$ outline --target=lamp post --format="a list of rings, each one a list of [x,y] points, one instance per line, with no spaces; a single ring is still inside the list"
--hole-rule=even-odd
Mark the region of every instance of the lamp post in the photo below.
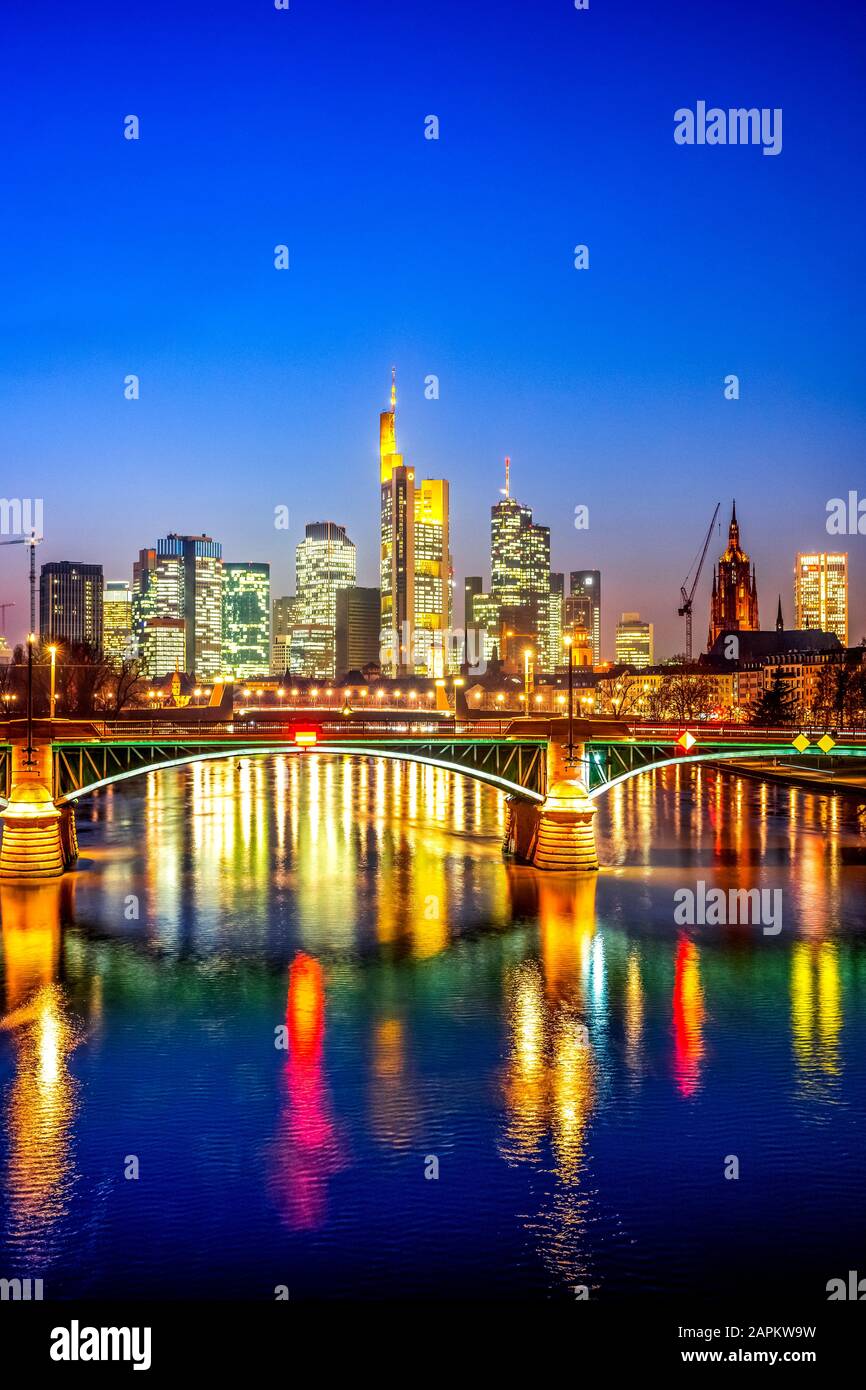
[[[567,760],[570,764],[574,762],[573,752],[573,641],[571,636],[566,636],[564,640],[568,650],[568,728],[567,751]]]
[[[528,647],[524,651],[524,695],[525,717],[529,717],[529,708],[530,664],[533,656],[533,652],[532,648]]]
[[[55,717],[55,691],[56,661],[57,647],[52,645],[48,649],[50,656],[50,719],[53,721]]]
[[[27,636],[28,656],[27,712],[27,741],[25,766],[29,768],[34,765],[32,738],[32,683],[33,661],[33,647],[36,639],[35,633],[31,631]]]

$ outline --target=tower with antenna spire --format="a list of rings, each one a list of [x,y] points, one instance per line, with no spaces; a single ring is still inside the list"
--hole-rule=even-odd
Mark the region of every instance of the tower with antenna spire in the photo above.
[[[755,631],[759,629],[758,599],[755,567],[740,545],[740,530],[734,500],[729,528],[728,546],[718,562],[713,581],[708,643],[708,651],[722,632]]]
[[[443,479],[416,481],[415,469],[407,465],[398,450],[396,434],[396,368],[392,368],[390,408],[380,413],[380,581],[381,603],[380,647],[383,670],[390,676],[444,676],[456,668],[458,656],[450,650],[453,599],[449,525],[449,484]]]

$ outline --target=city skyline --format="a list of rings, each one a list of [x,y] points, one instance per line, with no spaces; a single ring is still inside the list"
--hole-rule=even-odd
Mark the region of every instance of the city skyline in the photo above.
[[[604,648],[611,652],[616,614],[639,606],[653,618],[660,653],[678,650],[677,592],[720,495],[740,499],[764,594],[790,596],[794,554],[838,547],[825,530],[827,501],[857,485],[866,446],[863,377],[854,349],[866,307],[859,269],[864,214],[852,180],[865,125],[847,58],[865,18],[849,14],[841,27],[818,22],[808,6],[755,12],[738,0],[710,45],[696,16],[652,24],[637,4],[621,6],[619,27],[561,9],[513,14],[504,30],[492,4],[466,10],[446,0],[435,36],[420,16],[333,7],[347,54],[321,84],[310,79],[319,39],[312,14],[272,15],[266,24],[216,2],[207,27],[173,16],[174,63],[167,66],[133,14],[112,14],[112,84],[104,86],[104,58],[65,14],[45,30],[36,14],[19,16],[9,41],[7,214],[0,235],[3,263],[17,267],[0,308],[0,443],[6,495],[45,498],[45,559],[94,560],[119,579],[144,536],[203,530],[222,539],[228,558],[270,562],[275,592],[289,592],[293,550],[306,522],[326,516],[349,526],[359,554],[358,583],[378,584],[374,408],[385,406],[388,367],[399,364],[402,447],[420,474],[451,480],[451,546],[457,578],[478,573],[477,521],[497,498],[504,456],[512,456],[514,489],[552,529],[552,569],[606,571]],[[786,110],[782,154],[677,147],[672,137],[675,108],[709,91]],[[17,638],[26,632],[26,583],[18,551],[0,556],[0,595]],[[35,42],[62,121],[30,122],[26,54]],[[851,640],[866,632],[864,547],[850,544]],[[401,52],[384,97],[371,75],[377,53]],[[233,45],[257,80],[240,79],[223,38],[230,15]],[[773,71],[741,49],[744,26],[761,54],[772,46]],[[376,200],[384,157],[400,200]],[[134,110],[142,120],[139,141],[123,139],[123,117]],[[610,81],[636,94],[636,106],[609,103]],[[290,507],[292,536],[272,530],[277,505]],[[440,140],[424,140],[426,113],[440,115]],[[570,527],[575,505],[589,507],[589,530]],[[62,203],[49,192],[56,167],[66,170]],[[589,245],[590,269],[574,269],[575,244]],[[289,246],[290,269],[274,270],[274,246]],[[725,399],[724,380],[739,375],[740,399]],[[546,54],[514,83],[525,54]],[[139,377],[139,399],[124,398],[128,375]],[[94,531],[100,540],[81,554],[78,539]],[[819,253],[831,216],[832,256]],[[424,395],[429,377],[438,377],[438,400]]]

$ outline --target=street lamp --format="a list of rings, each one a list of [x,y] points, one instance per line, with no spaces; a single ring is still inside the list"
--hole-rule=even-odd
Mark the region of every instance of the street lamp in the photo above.
[[[57,647],[53,645],[48,648],[50,656],[50,719],[53,721],[55,717],[55,684]]]
[[[573,737],[573,638],[569,635],[564,638],[568,653],[568,728],[567,751],[567,761],[572,764],[574,760],[573,753],[574,748]]]
[[[32,682],[33,660],[33,649],[36,639],[35,633],[31,631],[27,636],[28,658],[27,710],[27,741],[25,766],[29,768],[34,766],[32,738]]]

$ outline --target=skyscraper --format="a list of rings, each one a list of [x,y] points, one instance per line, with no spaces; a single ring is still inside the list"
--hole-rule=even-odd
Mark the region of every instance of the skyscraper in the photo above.
[[[798,630],[812,628],[836,634],[844,647],[848,645],[848,553],[797,553],[795,573],[795,625]]]
[[[616,628],[615,651],[615,660],[618,665],[628,665],[638,668],[652,666],[654,657],[653,636],[653,624],[641,621],[639,612],[624,612]]]
[[[296,548],[296,578],[297,598],[293,614],[293,626],[325,628],[331,633],[329,651],[320,663],[320,643],[317,636],[315,647],[317,667],[315,674],[333,678],[335,671],[336,607],[338,590],[355,585],[356,571],[356,553],[354,543],[347,537],[345,528],[329,521],[308,523],[305,528],[305,537]]]
[[[87,643],[99,651],[103,646],[103,597],[104,583],[102,566],[76,562],[62,561],[45,563],[41,568],[39,591],[40,603],[40,638],[43,643]]]
[[[601,575],[599,570],[570,571],[570,592],[566,610],[566,626],[572,629],[576,626],[585,627],[592,641],[593,665],[598,665],[601,661]]]
[[[550,573],[550,584],[548,638],[548,670],[553,671],[560,665],[563,659],[563,627],[565,598],[563,573]]]
[[[103,651],[106,658],[118,662],[129,659],[136,654],[134,644],[132,610],[132,590],[129,582],[124,580],[106,581],[103,597]]]
[[[186,655],[186,641],[187,627],[183,617],[148,616],[144,621],[141,643],[141,670],[151,679],[158,679],[175,671],[185,671],[187,666]]]
[[[748,556],[741,548],[739,528],[734,502],[729,530],[728,546],[719,560],[713,581],[708,644],[708,650],[722,632],[760,630],[755,569]]]
[[[155,548],[147,548],[139,551],[139,558],[133,563],[132,600],[133,643],[136,656],[143,657],[144,626],[147,619],[156,614],[156,552]]]
[[[267,674],[270,669],[271,646],[270,633],[270,566],[266,563],[225,562],[223,566],[223,644],[222,667],[225,672],[243,680]]]
[[[383,670],[390,675],[442,675],[446,669],[455,669],[461,656],[451,649],[452,597],[449,515],[449,484],[443,479],[431,479],[416,485],[415,470],[406,465],[396,446],[396,375],[392,368],[391,407],[380,414],[380,575],[381,609],[380,642]]]
[[[454,669],[460,660],[461,653],[454,651],[449,639],[453,626],[449,518],[449,486],[446,480],[425,480],[415,489],[415,526],[414,637],[413,646],[415,675],[439,677]]]
[[[381,611],[380,592],[377,588],[353,587],[340,588],[337,594],[336,611],[336,676],[341,677],[351,670],[362,670],[365,666],[379,662],[379,630]]]
[[[380,413],[380,528],[381,532],[380,573],[381,609],[380,642],[383,670],[390,675],[412,674],[414,669],[413,652],[415,558],[415,471],[406,466],[397,450],[396,431],[396,380],[393,368],[390,409]]]
[[[182,619],[185,625],[185,671],[201,680],[213,680],[221,671],[222,649],[222,546],[208,535],[187,536],[170,533],[167,537],[157,540],[155,569],[147,587],[155,589],[152,612],[155,617]]]
[[[550,529],[533,522],[531,509],[510,496],[510,460],[506,460],[506,485],[504,499],[491,507],[491,596],[501,607],[503,658],[514,664],[514,656],[509,633],[520,634],[513,639],[533,646],[538,669],[551,669],[550,634]]]

